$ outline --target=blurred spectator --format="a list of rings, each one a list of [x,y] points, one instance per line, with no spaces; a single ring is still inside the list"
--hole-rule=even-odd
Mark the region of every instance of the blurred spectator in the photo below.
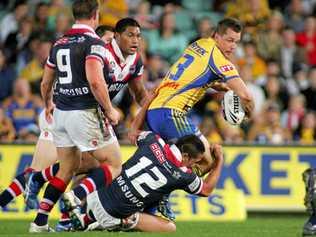
[[[33,20],[29,17],[24,17],[19,23],[19,27],[18,31],[10,33],[4,43],[4,47],[9,58],[8,59],[8,63],[12,64],[17,62],[17,55],[28,46],[28,45],[32,31]]]
[[[294,65],[293,72],[294,73],[293,78],[289,79],[287,79],[286,84],[287,89],[290,95],[296,95],[302,93],[300,92],[308,88],[309,84],[309,82],[307,76],[307,68],[302,65]]]
[[[17,133],[17,137],[22,140],[29,139],[29,141],[33,141],[34,135],[36,141],[36,135],[39,131],[37,124],[37,119],[39,112],[40,114],[42,104],[40,98],[36,96],[32,95],[30,88],[29,82],[22,78],[20,78],[15,81],[14,85],[13,94],[12,96],[7,98],[3,103],[3,107],[6,111],[7,115],[11,120]]]
[[[280,81],[276,76],[269,76],[267,79],[266,86],[264,87],[266,98],[267,100],[272,102],[278,105],[280,109],[284,109],[287,105],[288,98],[288,94],[284,87],[282,85]]]
[[[71,24],[71,20],[70,16],[64,13],[61,13],[57,15],[55,19],[56,19],[56,24],[54,32],[55,36],[54,38],[56,39],[59,38],[64,35],[65,32],[70,28]]]
[[[296,95],[291,97],[290,96],[288,107],[288,109],[283,112],[281,116],[281,122],[282,126],[287,128],[288,129],[292,132],[294,132],[298,127],[304,116],[305,112],[305,99],[303,95]]]
[[[175,21],[173,13],[166,13],[161,16],[159,30],[154,30],[149,32],[147,36],[148,49],[149,53],[158,54],[160,55],[171,64],[177,60],[181,55],[183,51],[187,45],[187,41],[186,37],[182,34],[177,32],[175,28]]]
[[[277,60],[279,55],[279,53],[282,43],[282,38],[280,33],[281,33],[283,26],[283,17],[281,13],[277,11],[274,11],[269,18],[266,25],[267,25],[265,29],[260,32],[259,33],[257,37],[257,47],[258,53],[264,60],[271,59]]]
[[[100,6],[101,4],[100,11],[100,24],[105,25],[109,25],[113,27],[115,26],[116,22],[122,18],[126,17],[128,14],[128,6],[125,0],[102,0]]]
[[[221,130],[222,136],[224,140],[225,143],[234,144],[240,144],[244,142],[244,134],[241,128],[237,126],[232,126],[227,123],[226,124]]]
[[[19,51],[17,57],[16,70],[18,75],[19,75],[22,69],[32,60],[34,56],[36,51],[37,51],[41,36],[39,33],[40,32],[32,32],[31,36],[30,37],[29,42],[25,48],[20,52]]]
[[[266,65],[262,58],[259,57],[257,53],[256,45],[254,41],[249,41],[244,43],[244,57],[238,60],[238,64],[241,68],[242,67],[245,65],[249,65],[252,69],[252,74],[254,79],[256,80],[258,79],[266,74]]]
[[[43,31],[43,32],[48,30],[48,16],[49,6],[48,4],[44,2],[41,2],[36,5],[34,19],[34,29],[38,31]]]
[[[270,14],[270,11],[267,0],[237,0],[235,1],[230,1],[230,2],[227,6],[227,11],[226,16],[231,17],[233,17],[239,19],[244,24],[245,28],[244,33],[247,34],[253,35],[255,34],[257,30],[263,29],[264,26]]]
[[[9,12],[8,14],[4,16],[0,24],[0,43],[4,43],[7,37],[10,33],[15,32],[18,30],[18,25],[21,20],[21,19],[25,17],[28,11],[28,6],[26,1],[16,1],[13,12]]]
[[[197,36],[190,40],[190,44],[191,43],[201,38],[206,38],[211,37],[213,28],[214,27],[211,21],[208,17],[202,17],[198,22],[197,32],[198,34]]]
[[[219,143],[218,144],[223,142],[223,140],[217,128],[214,120],[209,116],[204,116],[202,121],[200,125],[200,128],[201,132],[211,144],[215,143]]]
[[[280,109],[277,103],[272,102],[268,102],[263,110],[261,115],[256,116],[256,118],[248,134],[248,140],[257,142],[261,144],[271,143],[272,144],[277,144],[288,143],[291,139],[291,133],[287,129],[282,127],[280,121]]]
[[[294,134],[294,140],[299,142],[300,143],[305,145],[308,144],[315,144],[316,138],[316,116],[314,111],[310,111],[308,112],[307,112],[296,130]]]
[[[245,82],[253,97],[254,99],[255,97],[254,104],[255,102],[255,107],[254,109],[255,113],[259,113],[262,109],[265,99],[265,97],[263,89],[259,86],[255,84],[252,76],[252,71],[251,66],[247,65],[244,65],[240,70],[240,75],[244,82]]]
[[[160,55],[156,54],[152,54],[148,56],[148,62],[146,66],[147,74],[148,72],[147,78],[148,79],[144,81],[145,83],[145,87],[150,90],[156,88],[161,81],[165,75],[168,69],[161,57]]]
[[[13,67],[12,66],[7,64],[6,61],[6,57],[2,48],[0,48],[0,102],[12,94],[12,90],[14,81],[16,77],[16,73]]]
[[[136,10],[134,17],[139,23],[142,28],[142,30],[148,30],[157,28],[158,26],[154,15],[150,13],[150,7],[151,7],[149,2],[145,0],[142,0],[137,7]]]
[[[316,69],[315,67],[310,69],[308,78],[310,83],[309,82],[309,87],[302,91],[302,94],[305,96],[306,100],[306,105],[308,109],[316,111]]]
[[[8,117],[6,117],[6,116],[3,109],[1,107],[0,109],[0,143],[5,142],[13,142],[13,141],[15,137],[15,130],[13,126],[13,125]]]
[[[286,8],[285,13],[285,17],[286,17],[285,21],[289,27],[293,29],[296,32],[300,32],[304,30],[304,11],[303,6],[301,0],[291,0],[291,1],[290,5]]]
[[[307,17],[304,23],[304,31],[300,32],[296,34],[296,40],[299,46],[304,47],[306,52],[307,63],[310,65],[316,65],[316,19],[313,17]]]
[[[20,74],[20,76],[24,78],[30,82],[32,89],[33,93],[40,94],[40,83],[43,73],[43,69],[47,59],[49,55],[50,49],[52,45],[50,38],[46,37],[43,36],[40,40],[38,47],[35,52],[34,58],[23,68]]]
[[[295,37],[295,33],[293,29],[292,29],[288,27],[282,31],[282,45],[280,49],[279,55],[278,57],[280,61],[282,71],[282,75],[286,78],[291,78],[293,75],[293,69],[294,65],[297,65],[306,61],[304,55],[304,51],[296,45]]]
[[[57,27],[58,23],[58,19],[57,21],[58,16],[62,16],[67,19],[69,22],[71,18],[71,11],[69,7],[69,6],[66,5],[64,0],[51,0],[50,3],[48,11],[48,28],[50,31],[54,31]]]

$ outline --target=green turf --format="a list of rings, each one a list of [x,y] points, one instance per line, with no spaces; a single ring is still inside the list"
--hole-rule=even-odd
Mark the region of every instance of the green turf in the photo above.
[[[177,232],[172,234],[159,234],[133,233],[108,233],[100,232],[78,233],[67,233],[49,234],[50,236],[73,236],[71,237],[80,236],[94,237],[109,236],[148,236],[155,237],[166,236],[185,237],[189,236],[198,237],[294,237],[301,236],[301,229],[306,217],[301,215],[294,214],[290,215],[277,215],[259,216],[261,215],[250,216],[247,221],[243,222],[177,222]],[[0,220],[0,237],[5,236],[30,236],[32,235],[27,233],[29,222],[27,221],[16,221]],[[34,237],[47,236],[47,234],[33,234]]]

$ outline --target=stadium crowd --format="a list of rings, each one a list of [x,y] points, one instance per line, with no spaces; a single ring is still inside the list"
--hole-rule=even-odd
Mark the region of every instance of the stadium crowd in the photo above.
[[[232,143],[255,142],[261,144],[276,144],[297,142],[301,144],[315,144],[316,138],[316,0],[289,0],[279,1],[257,0],[228,0],[224,1],[212,0],[176,0],[172,1],[120,0],[103,0],[101,6],[101,24],[113,26],[122,17],[130,16],[136,19],[142,27],[142,44],[140,50],[145,67],[143,78],[147,90],[151,90],[157,86],[172,63],[176,61],[188,44],[202,37],[211,37],[213,29],[217,22],[225,16],[234,17],[242,21],[245,27],[241,43],[232,60],[255,97],[255,116],[240,127],[232,127],[224,121],[221,112],[221,95],[210,90],[202,101],[197,104],[190,115],[199,126],[203,134],[213,143]],[[36,142],[39,131],[37,118],[43,106],[39,88],[44,66],[53,42],[72,25],[71,0],[24,0],[7,1],[0,2],[0,142]],[[127,134],[131,121],[138,109],[127,88],[113,101],[125,117],[116,128],[119,139],[127,141]]]

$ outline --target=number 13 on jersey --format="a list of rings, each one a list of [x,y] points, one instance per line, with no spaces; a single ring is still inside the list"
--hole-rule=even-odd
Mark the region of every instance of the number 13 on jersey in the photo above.
[[[177,66],[177,71],[174,73],[176,74],[170,73],[169,77],[170,79],[175,81],[179,79],[187,67],[188,68],[190,66],[194,59],[194,57],[188,54],[184,54],[179,61],[183,59],[184,57],[185,61],[182,63],[178,63]]]

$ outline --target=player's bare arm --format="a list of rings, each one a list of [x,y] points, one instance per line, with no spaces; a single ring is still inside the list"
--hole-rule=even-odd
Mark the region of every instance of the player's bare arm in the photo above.
[[[222,168],[224,161],[222,149],[223,148],[219,145],[215,144],[211,146],[210,150],[211,154],[214,159],[214,161],[212,165],[212,167],[205,179],[202,181],[204,181],[202,190],[200,194],[200,195],[205,196],[209,196],[215,188],[221,173]]]
[[[227,83],[228,87],[232,90],[240,97],[243,108],[248,118],[250,118],[254,109],[254,103],[253,98],[250,92],[245,84],[242,80],[241,78],[237,78],[227,81]]]
[[[134,98],[138,104],[138,105],[143,106],[145,102],[147,99],[147,91],[146,91],[142,80],[136,79],[138,80],[131,80],[128,84],[130,90],[134,97]]]
[[[92,92],[99,104],[101,105],[104,110],[106,115],[112,124],[115,125],[118,123],[120,117],[118,111],[115,110],[112,105],[110,99],[107,86],[104,79],[101,62],[95,59],[87,59],[85,65],[86,72],[87,78],[88,81]]]
[[[158,94],[154,93],[148,93],[146,99],[143,104],[142,107],[132,122],[130,130],[128,134],[128,137],[131,143],[134,144],[136,143],[136,140],[140,132],[145,121],[146,115],[146,113],[151,103],[156,96]]]
[[[54,105],[52,99],[52,89],[55,77],[55,70],[47,66],[45,66],[43,77],[41,84],[41,93],[45,106],[45,114],[46,120],[50,123],[52,122],[52,118],[51,115],[53,108],[54,110]]]

